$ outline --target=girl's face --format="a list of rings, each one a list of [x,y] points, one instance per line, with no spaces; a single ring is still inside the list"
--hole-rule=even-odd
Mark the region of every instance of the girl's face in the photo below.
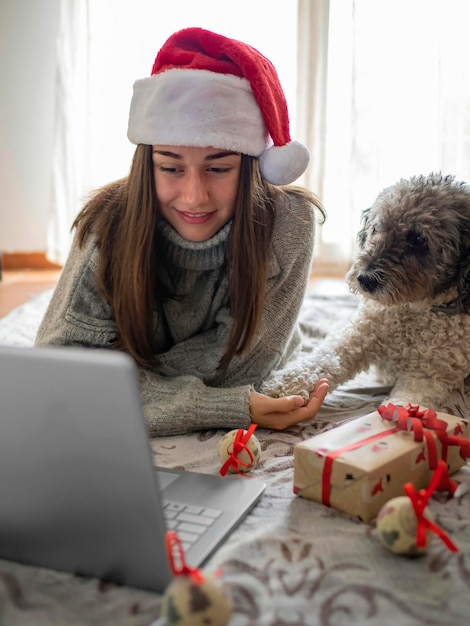
[[[163,216],[177,231],[181,236],[190,241],[199,242],[207,240],[220,230],[234,214],[241,166],[241,154],[221,149],[154,145],[153,150],[153,160],[156,192]]]

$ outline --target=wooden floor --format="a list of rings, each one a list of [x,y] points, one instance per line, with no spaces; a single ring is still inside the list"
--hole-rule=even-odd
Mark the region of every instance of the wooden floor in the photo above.
[[[13,309],[26,302],[32,297],[52,287],[54,287],[60,274],[60,270],[42,270],[4,270],[0,282],[0,318],[4,316]]]
[[[55,286],[60,274],[60,270],[51,270],[40,269],[36,270],[4,270],[0,284],[0,318],[4,316],[18,306],[26,302],[32,297],[40,293],[45,290]],[[320,277],[313,277],[310,287],[310,291],[314,293],[318,293],[330,295],[341,295],[348,292],[347,286],[342,278]]]

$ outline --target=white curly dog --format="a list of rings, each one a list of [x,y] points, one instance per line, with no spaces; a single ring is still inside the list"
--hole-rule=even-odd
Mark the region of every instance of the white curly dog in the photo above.
[[[261,392],[274,397],[299,394],[306,398],[320,378],[328,378],[331,390],[374,366],[378,380],[393,387],[388,400],[397,404],[411,403],[438,409],[454,390],[459,388],[470,373],[470,185],[457,181],[452,177],[434,173],[427,176],[417,176],[402,180],[381,192],[370,209],[364,211],[362,228],[358,234],[358,251],[346,278],[350,290],[362,296],[355,318],[338,333],[328,335],[309,355],[274,373],[271,378],[263,383]]]

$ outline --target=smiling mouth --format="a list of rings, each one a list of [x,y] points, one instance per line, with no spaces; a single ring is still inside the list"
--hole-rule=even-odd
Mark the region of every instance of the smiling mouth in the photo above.
[[[212,212],[200,212],[202,213],[185,212],[179,211],[180,214],[185,216],[189,218],[196,218],[205,217],[212,214]]]
[[[176,211],[182,221],[186,222],[188,224],[197,225],[204,224],[210,221],[216,212],[215,211],[209,212],[197,212],[199,213],[190,212]]]

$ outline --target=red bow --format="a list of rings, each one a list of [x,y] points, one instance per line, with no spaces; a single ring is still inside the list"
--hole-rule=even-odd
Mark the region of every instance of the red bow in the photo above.
[[[229,468],[233,469],[236,473],[243,474],[238,467],[250,467],[253,462],[254,458],[251,452],[247,447],[248,442],[257,427],[257,424],[251,424],[245,434],[244,429],[238,429],[234,440],[227,451],[229,455],[228,459],[225,461],[220,470],[220,473],[223,477],[227,472]],[[249,463],[243,463],[237,456],[245,449],[250,459]]]
[[[426,544],[426,531],[428,530],[434,533],[443,541],[447,548],[453,552],[457,552],[459,550],[444,531],[436,524],[424,516],[424,512],[429,500],[434,492],[443,482],[443,478],[448,472],[446,462],[441,460],[439,461],[428,488],[417,491],[412,483],[406,483],[404,486],[405,493],[410,499],[417,518],[417,522],[416,543],[417,547],[424,547]]]
[[[401,430],[412,432],[415,440],[419,442],[425,439],[427,447],[429,468],[436,469],[438,465],[438,454],[433,432],[442,444],[442,459],[447,462],[447,451],[449,445],[458,445],[460,449],[460,456],[464,459],[470,458],[470,443],[468,439],[447,433],[447,422],[437,417],[437,412],[431,409],[420,410],[419,406],[408,404],[406,407],[390,403],[386,406],[380,405],[377,410],[383,419],[393,422]],[[451,480],[447,477],[442,475],[439,489],[454,492],[457,486],[456,482]]]

